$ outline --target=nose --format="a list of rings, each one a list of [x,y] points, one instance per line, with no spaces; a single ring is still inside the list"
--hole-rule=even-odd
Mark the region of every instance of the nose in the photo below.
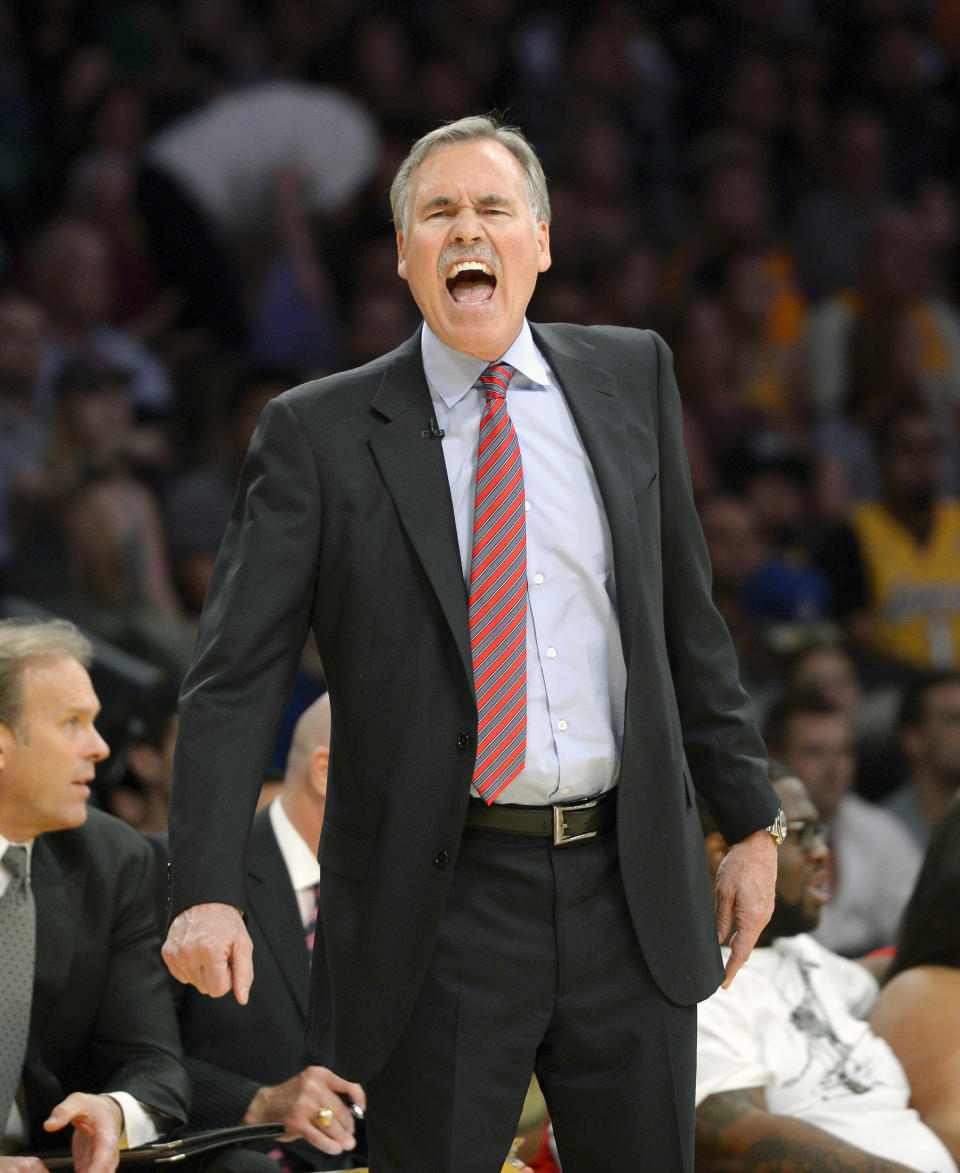
[[[820,861],[828,861],[831,857],[831,849],[829,843],[829,829],[824,825],[810,840],[806,848],[808,858]]]
[[[481,219],[473,209],[464,209],[455,219],[453,227],[453,239],[459,243],[474,242],[483,238],[483,229]]]
[[[106,759],[109,755],[110,751],[108,745],[103,738],[95,728],[91,726],[90,737],[90,744],[88,752],[86,756],[93,761],[100,761]]]

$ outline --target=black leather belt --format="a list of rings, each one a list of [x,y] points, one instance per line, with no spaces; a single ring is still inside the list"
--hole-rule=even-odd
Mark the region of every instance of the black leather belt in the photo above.
[[[466,825],[520,835],[549,838],[557,846],[592,838],[615,823],[617,790],[614,788],[598,796],[568,804],[545,806],[529,806],[493,803],[489,806],[480,799],[471,797],[468,806]]]

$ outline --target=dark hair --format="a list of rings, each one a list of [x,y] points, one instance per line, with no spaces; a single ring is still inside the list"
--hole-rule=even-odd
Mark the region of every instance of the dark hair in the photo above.
[[[789,690],[771,706],[764,724],[764,738],[767,745],[774,752],[781,750],[786,741],[790,723],[795,716],[831,716],[842,712],[836,705],[824,697],[820,692],[813,689]]]
[[[953,669],[941,669],[924,672],[911,680],[904,689],[898,713],[897,725],[899,729],[913,728],[923,723],[926,717],[928,697],[930,692],[944,685],[951,684],[960,684],[960,671]]]
[[[898,935],[896,955],[885,977],[887,982],[896,974],[919,965],[939,965],[960,968],[960,800],[955,800],[934,830],[918,877],[902,918]]]

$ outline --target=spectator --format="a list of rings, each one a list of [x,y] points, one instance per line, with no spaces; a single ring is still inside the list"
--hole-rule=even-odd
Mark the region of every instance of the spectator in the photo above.
[[[725,618],[741,657],[743,667],[755,677],[755,686],[778,676],[782,666],[782,657],[790,648],[820,629],[827,612],[830,589],[818,570],[791,564],[772,549],[762,529],[757,511],[743,497],[720,493],[706,499],[699,508],[712,566],[714,599]]]
[[[697,1168],[706,1171],[765,1167],[846,1170],[850,1173],[954,1173],[957,1167],[937,1135],[911,1105],[911,1085],[894,1055],[864,1021],[877,995],[877,983],[865,968],[832,953],[810,936],[829,897],[827,882],[829,851],[815,805],[800,780],[785,772],[773,782],[786,814],[788,833],[780,847],[775,910],[742,974],[746,981],[712,995],[698,1010]],[[712,869],[720,868],[727,846],[706,815],[705,840]]]
[[[814,934],[820,944],[846,956],[859,956],[873,949],[892,945],[900,916],[919,868],[920,854],[908,834],[894,817],[853,793],[855,770],[851,718],[816,694],[787,694],[772,706],[766,718],[765,735],[768,750],[805,784],[828,831],[832,856],[830,874],[831,902],[823,911]]]
[[[905,676],[911,670],[960,664],[960,501],[942,494],[943,442],[935,421],[927,409],[905,404],[891,415],[877,435],[882,489],[878,497],[855,508],[849,527],[840,527],[825,550],[822,565],[832,575],[838,616],[843,620],[852,649],[866,658],[899,667]]]
[[[73,365],[63,372],[55,388],[55,408],[48,445],[41,463],[21,471],[15,486],[16,551],[7,571],[8,588],[56,610],[80,615],[104,637],[181,675],[193,638],[185,623],[172,581],[159,503],[147,483],[134,472],[129,454],[138,447],[131,403],[124,371]]]
[[[254,294],[249,265],[251,244],[261,242],[264,227],[272,223],[270,212],[271,190],[278,176],[296,164],[301,176],[299,215],[331,212],[357,194],[375,168],[380,138],[373,120],[356,101],[333,89],[289,81],[260,83],[222,96],[164,128],[146,147],[138,191],[140,205],[148,224],[154,258],[164,283],[180,291],[193,317],[211,330],[222,345],[242,346],[248,337],[247,302]]]
[[[41,229],[34,248],[32,273],[35,291],[47,314],[47,328],[38,391],[38,411],[47,416],[52,408],[53,387],[65,368],[80,362],[96,366],[122,368],[129,373],[131,394],[138,413],[150,416],[165,416],[174,408],[174,389],[164,366],[137,337],[112,325],[115,290],[115,270],[106,233],[92,221],[67,216],[47,222]]]
[[[833,294],[811,310],[807,318],[804,345],[804,362],[813,409],[821,419],[842,411],[846,395],[853,393],[850,365],[854,324],[863,319],[874,324],[872,338],[881,340],[885,331],[903,331],[892,339],[907,349],[895,355],[899,366],[892,372],[878,371],[885,377],[905,373],[931,408],[944,414],[955,410],[960,402],[960,317],[954,307],[930,294],[931,243],[917,215],[907,206],[886,206],[871,219],[861,280],[855,288]]]
[[[908,767],[907,777],[900,786],[884,800],[883,806],[902,821],[922,853],[927,849],[932,831],[944,816],[960,788],[960,671],[947,671],[922,676],[907,685],[898,721],[900,746]]]
[[[114,294],[111,316],[115,324],[150,343],[156,343],[170,328],[180,307],[176,294],[161,286],[147,243],[146,228],[134,201],[136,165],[130,154],[118,149],[102,150],[85,153],[75,161],[67,177],[66,207],[72,215],[88,219],[104,232],[109,241],[114,270]]]
[[[732,328],[727,311],[720,300],[712,296],[698,295],[686,306],[680,319],[675,344],[677,373],[683,387],[685,414],[692,416],[701,430],[721,477],[727,480],[731,467],[738,463],[743,436],[757,432],[763,425],[763,415],[758,407],[747,402],[737,378],[737,356]]]
[[[276,368],[251,367],[242,373],[227,399],[218,432],[214,439],[214,451],[206,461],[172,479],[164,499],[165,518],[175,577],[183,601],[190,614],[200,614],[215,558],[232,509],[239,471],[262,409],[268,401],[300,380],[293,372]]]
[[[857,764],[856,791],[866,798],[876,799],[887,793],[902,779],[902,762],[894,731],[902,690],[894,684],[877,681],[867,684],[846,644],[837,636],[827,641],[815,640],[800,648],[787,662],[786,687],[794,693],[817,693],[848,717],[853,726]]]
[[[955,1162],[960,1163],[960,1081],[956,1067],[960,1053],[960,804],[954,802],[935,829],[899,932],[896,954],[869,1020],[874,1030],[890,1044],[905,1070],[911,1085],[911,1102],[951,1152]]]
[[[873,218],[888,194],[888,136],[884,122],[873,112],[862,107],[844,111],[837,117],[830,138],[828,175],[798,201],[791,232],[796,257],[806,291],[818,299],[858,286],[863,275],[863,256]]]
[[[728,265],[743,252],[751,255],[753,273],[764,281],[764,334],[772,343],[794,345],[801,337],[806,306],[791,250],[774,235],[770,186],[761,148],[755,137],[738,130],[714,131],[696,142],[691,151],[695,173],[695,223],[666,260],[661,294],[669,311],[675,312],[699,294],[719,295]]]

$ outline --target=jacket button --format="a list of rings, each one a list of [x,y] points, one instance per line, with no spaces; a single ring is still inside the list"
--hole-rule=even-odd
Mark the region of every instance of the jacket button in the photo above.
[[[441,868],[446,866],[449,861],[449,855],[446,849],[440,849],[435,856],[433,861],[434,865]]]
[[[473,739],[470,733],[465,731],[461,731],[457,739],[457,747],[459,751],[464,751],[471,747]]]

